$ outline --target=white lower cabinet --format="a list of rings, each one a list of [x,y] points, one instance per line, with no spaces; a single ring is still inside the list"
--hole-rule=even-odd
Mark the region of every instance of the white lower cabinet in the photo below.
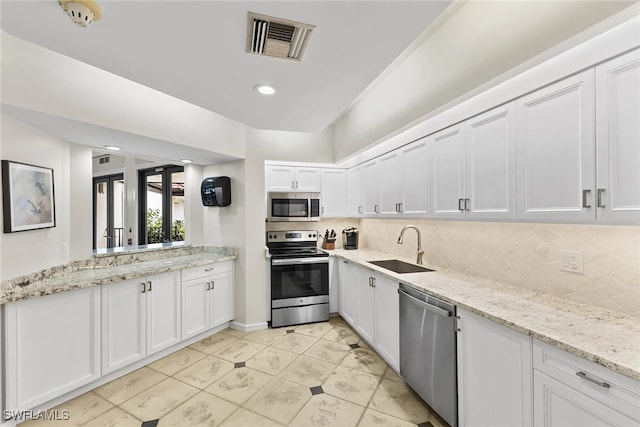
[[[532,425],[532,364],[531,355],[532,339],[511,329],[459,308],[457,314],[459,318],[457,340],[459,426],[500,426],[511,427]]]
[[[339,268],[338,272],[340,295],[339,305],[341,315],[359,334],[366,341],[397,371],[399,367],[399,314],[398,283],[344,259],[339,259]]]
[[[41,297],[6,304],[5,309],[5,371],[6,401],[5,410],[27,410],[41,404],[100,378],[100,289],[95,287]]]
[[[338,313],[339,311],[338,303],[339,299],[339,295],[338,270],[338,264],[339,260],[335,257],[329,257],[329,313]]]
[[[589,426],[637,426],[640,422],[640,382],[613,372],[608,369],[536,340],[534,340],[533,354],[534,378],[534,420],[536,426],[554,427]]]
[[[101,287],[102,323],[102,373],[105,374],[117,370],[158,351],[178,343],[181,339],[180,323],[181,319],[180,290],[180,272],[171,272],[147,277],[145,280],[133,279]]]
[[[182,271],[182,284],[181,288],[182,298],[182,335],[183,339],[189,338],[233,319],[234,311],[233,261],[225,262],[187,269]]]

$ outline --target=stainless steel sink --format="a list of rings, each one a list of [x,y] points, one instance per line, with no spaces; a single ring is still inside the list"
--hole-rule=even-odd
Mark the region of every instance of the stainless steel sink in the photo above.
[[[412,264],[396,259],[392,259],[390,260],[368,261],[370,263],[391,271],[401,274],[407,273],[426,272],[434,271],[434,270],[424,267],[417,265]]]

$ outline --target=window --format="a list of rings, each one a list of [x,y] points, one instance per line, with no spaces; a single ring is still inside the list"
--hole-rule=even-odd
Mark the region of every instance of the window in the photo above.
[[[123,246],[124,214],[124,195],[125,195],[123,174],[112,175],[97,177],[93,178],[93,249],[99,249],[110,248]]]
[[[184,167],[168,165],[139,171],[139,245],[184,240],[185,234],[184,227],[185,223],[184,214]]]

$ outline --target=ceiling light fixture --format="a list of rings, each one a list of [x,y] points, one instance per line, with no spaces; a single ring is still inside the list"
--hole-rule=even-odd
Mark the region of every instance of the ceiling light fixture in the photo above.
[[[271,85],[263,84],[259,84],[254,87],[254,90],[259,93],[263,95],[274,95],[277,91],[275,87]]]
[[[120,149],[121,148],[117,146],[105,145],[104,148],[111,151],[119,151]]]
[[[193,162],[191,159],[190,159],[182,159],[180,160],[182,163],[189,164]]]
[[[96,21],[100,19],[103,11],[100,5],[95,0],[59,0],[59,3],[62,8],[69,16],[74,23],[82,27],[88,27],[92,21]]]

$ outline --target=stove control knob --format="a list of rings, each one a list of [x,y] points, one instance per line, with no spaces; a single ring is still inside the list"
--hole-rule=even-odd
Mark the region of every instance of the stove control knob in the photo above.
[[[315,239],[316,235],[317,234],[313,234],[312,238],[313,236]]]
[[[308,237],[311,238],[312,236],[312,234],[309,234]]]

